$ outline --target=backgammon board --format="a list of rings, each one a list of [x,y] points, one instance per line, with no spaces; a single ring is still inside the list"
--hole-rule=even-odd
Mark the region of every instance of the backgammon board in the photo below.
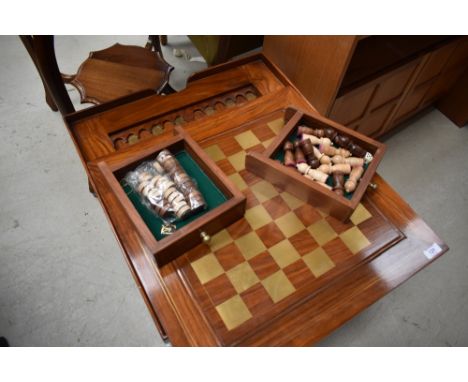
[[[140,99],[103,105],[68,116],[66,121],[90,180],[121,246],[130,269],[162,337],[174,345],[187,346],[308,345],[319,340],[400,284],[446,251],[447,247],[378,174],[372,180],[377,188],[368,190],[348,222],[343,223],[247,171],[244,166],[247,151],[263,151],[287,122],[289,107],[311,114],[317,112],[280,71],[261,54],[210,68],[191,77],[185,90],[168,96],[146,96]],[[95,166],[88,164],[102,158],[125,158],[148,152],[175,134],[180,128],[196,142],[216,166],[247,199],[244,218],[213,233],[210,243],[199,244],[167,264],[158,266],[148,244],[135,228],[135,222],[120,202],[113,188],[101,180]],[[427,255],[428,248],[440,248],[434,253]]]

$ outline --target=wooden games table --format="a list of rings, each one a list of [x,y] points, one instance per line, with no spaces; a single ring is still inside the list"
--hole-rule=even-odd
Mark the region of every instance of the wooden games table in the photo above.
[[[318,115],[314,108],[279,70],[260,53],[240,60],[213,67],[191,76],[184,91],[166,96],[153,95],[127,102],[114,102],[68,115],[65,119],[89,177],[90,183],[103,207],[140,291],[162,337],[175,346],[230,346],[309,345],[319,340],[392,290],[449,249],[399,195],[377,174],[373,179],[377,189],[369,189],[349,221],[344,224],[248,172],[244,162],[246,151],[263,151],[286,123],[291,108]],[[244,217],[215,234],[209,244],[200,244],[160,268],[144,238],[108,183],[103,182],[96,165],[99,161],[136,155],[173,137],[176,124],[195,141],[246,198],[246,211]]]

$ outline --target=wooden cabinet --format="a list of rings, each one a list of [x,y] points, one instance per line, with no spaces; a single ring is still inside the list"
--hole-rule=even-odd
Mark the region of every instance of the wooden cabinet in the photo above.
[[[450,90],[467,66],[468,52],[468,37],[450,36],[306,36],[266,36],[264,44],[264,53],[286,73],[301,91],[323,114],[364,134],[375,137],[383,134],[435,102]]]
[[[337,98],[330,114],[330,118],[345,125],[351,126],[358,131],[369,136],[374,136],[378,134],[394,110],[408,83],[419,64],[419,60],[415,60],[391,72],[381,76]]]

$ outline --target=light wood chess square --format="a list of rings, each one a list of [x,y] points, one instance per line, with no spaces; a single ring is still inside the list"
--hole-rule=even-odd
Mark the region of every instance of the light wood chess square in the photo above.
[[[295,197],[291,194],[287,192],[282,192],[280,195],[282,198],[284,200],[291,210],[293,210],[299,207],[305,203],[301,201],[301,200]]]
[[[252,317],[250,312],[240,296],[236,295],[223,303],[217,306],[216,309],[218,313],[221,317],[228,330],[231,330],[240,325]]]
[[[230,180],[234,183],[237,188],[241,191],[245,190],[248,187],[244,180],[239,174],[240,173],[235,173],[233,174],[228,176]]]
[[[248,262],[243,262],[237,266],[227,272],[227,275],[232,284],[237,292],[237,293],[241,293],[260,281],[257,276],[250,266]]]
[[[204,150],[212,160],[216,162],[225,158],[225,155],[219,147],[219,146],[215,144],[204,149]]]
[[[283,240],[269,249],[269,252],[279,266],[283,268],[287,266],[300,259],[300,255],[294,247],[289,240]]]
[[[261,180],[253,185],[251,188],[252,191],[259,202],[262,203],[266,201],[275,197],[278,193],[276,189],[275,189],[273,185],[263,180]]]
[[[310,253],[302,257],[303,260],[314,275],[315,277],[319,277],[334,267],[335,265],[326,253],[323,248],[319,247]]]
[[[233,241],[232,238],[226,229],[223,229],[211,237],[211,239],[209,245],[212,252],[214,252],[224,247]]]
[[[286,214],[275,220],[276,224],[285,236],[287,238],[292,236],[305,229],[304,225],[294,212],[290,211],[290,212]]]
[[[323,245],[337,236],[337,234],[326,220],[323,219],[315,223],[308,228],[308,229],[312,236],[319,245]]]
[[[364,207],[362,203],[359,203],[357,207],[353,213],[350,218],[353,224],[357,225],[363,222],[372,217],[371,213]]]
[[[275,304],[286,297],[295,292],[295,288],[287,277],[281,269],[273,274],[262,281],[262,284]]]
[[[269,148],[267,147],[273,142],[274,138],[271,138],[263,142],[262,143],[265,148]]]
[[[266,250],[266,248],[264,244],[255,232],[252,232],[237,239],[235,242],[238,248],[240,249],[246,260],[248,260],[254,257],[262,252]]]
[[[235,136],[235,138],[241,147],[245,150],[246,150],[261,143],[260,141],[251,130],[249,130]]]
[[[267,224],[271,221],[271,218],[266,209],[261,204],[249,209],[245,212],[245,218],[249,223],[251,227],[255,230]]]
[[[241,170],[245,169],[245,158],[246,154],[245,151],[241,151],[237,153],[232,155],[227,158],[228,160],[237,172],[241,171]]]
[[[361,231],[358,227],[355,226],[340,234],[341,239],[353,254],[357,253],[371,244],[365,235]]]
[[[285,124],[284,118],[280,118],[278,119],[277,119],[268,123],[267,124],[273,132],[277,135],[284,126]]]
[[[209,254],[191,263],[191,265],[201,283],[204,284],[209,281],[224,273],[223,269],[216,258],[213,254]]]

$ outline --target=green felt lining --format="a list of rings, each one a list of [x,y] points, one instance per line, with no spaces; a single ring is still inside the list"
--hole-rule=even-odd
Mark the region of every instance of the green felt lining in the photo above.
[[[195,180],[198,188],[204,197],[207,205],[207,208],[194,214],[182,221],[173,222],[177,229],[181,228],[222,204],[228,199],[214,183],[205,173],[191,156],[184,149],[174,154],[182,167],[191,178]],[[158,242],[168,236],[161,234],[161,228],[164,223],[162,219],[144,205],[139,194],[133,191],[131,187],[122,180],[121,185],[134,206]]]
[[[284,152],[282,149],[278,149],[278,151],[274,154],[272,159],[280,161],[282,163],[284,163]],[[288,140],[292,143],[296,140],[298,139],[297,134],[294,132],[288,136]],[[353,196],[353,192],[349,193],[345,191],[343,196],[349,200],[351,200],[352,196]],[[329,176],[327,180],[326,184],[332,187],[333,187],[332,176]],[[344,174],[344,181],[346,182],[349,177],[350,176],[346,174],[345,176]],[[368,164],[364,164],[364,170],[366,170],[368,166]]]

